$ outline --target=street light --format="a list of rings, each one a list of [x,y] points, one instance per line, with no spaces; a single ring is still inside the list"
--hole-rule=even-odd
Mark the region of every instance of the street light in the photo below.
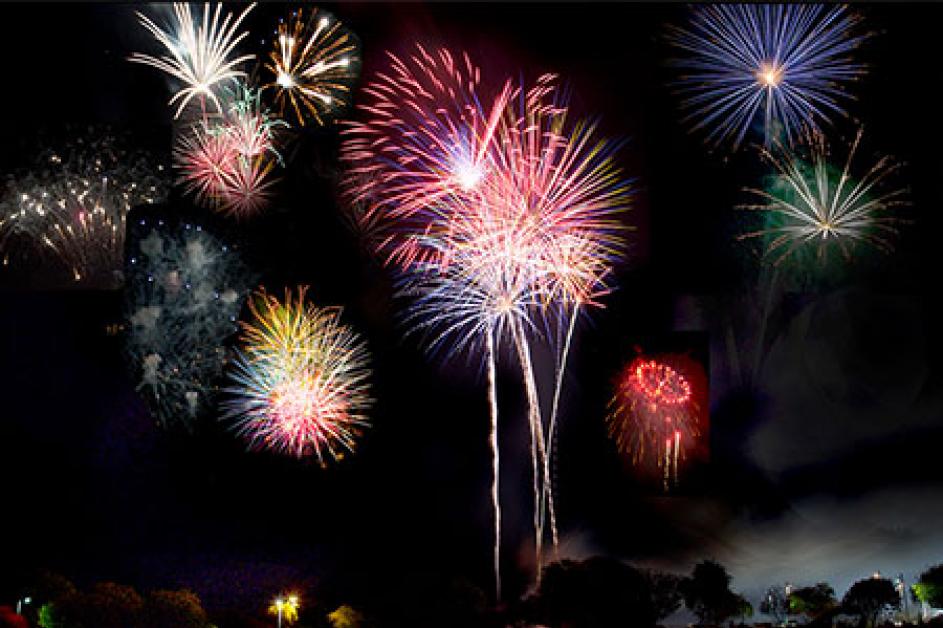
[[[25,596],[25,597],[17,601],[16,614],[18,615],[22,614],[22,607],[25,605],[29,605],[32,601],[30,596]]]
[[[276,597],[269,609],[269,613],[277,616],[277,627],[282,628],[283,618],[286,623],[290,624],[297,620],[298,616],[298,609],[300,606],[300,601],[297,595],[292,594],[286,597],[280,596]]]

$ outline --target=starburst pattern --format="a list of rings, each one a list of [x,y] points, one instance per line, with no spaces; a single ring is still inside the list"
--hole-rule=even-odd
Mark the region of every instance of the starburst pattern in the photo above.
[[[844,112],[843,105],[851,96],[846,90],[848,84],[862,77],[867,69],[854,58],[855,50],[871,35],[858,30],[860,18],[843,5],[802,4],[705,4],[693,6],[689,28],[671,27],[668,36],[669,42],[687,55],[673,60],[682,75],[676,82],[686,113],[685,121],[692,123],[694,130],[705,132],[707,141],[716,146],[728,140],[735,150],[758,118],[762,116],[763,132],[767,144],[780,135],[788,142],[802,126],[815,127]]]
[[[640,356],[625,366],[617,378],[615,394],[610,402],[608,421],[610,434],[621,453],[628,454],[635,465],[651,462],[661,469],[665,491],[678,480],[678,468],[685,450],[699,433],[698,410],[692,385],[688,375],[679,366],[679,362],[687,362],[667,356],[657,360]]]
[[[845,259],[850,258],[856,246],[865,245],[885,251],[892,249],[898,218],[892,213],[894,208],[906,204],[906,189],[889,186],[891,177],[902,165],[885,155],[856,175],[854,159],[864,132],[859,129],[848,150],[847,157],[840,170],[832,164],[827,143],[822,133],[811,132],[804,135],[802,140],[794,149],[777,142],[771,149],[762,149],[763,158],[776,170],[771,184],[765,189],[748,188],[748,192],[762,202],[742,205],[742,209],[760,212],[765,220],[764,228],[742,234],[739,239],[764,239],[766,252],[777,265],[806,251],[814,252],[815,259],[820,262],[826,258],[830,249],[837,249]]]
[[[205,117],[186,132],[181,132],[178,136],[174,152],[175,164],[179,173],[178,181],[201,205],[239,217],[255,214],[270,202],[276,180],[273,173],[276,164],[281,158],[276,148],[275,133],[285,123],[271,117],[261,104],[259,91],[240,85],[234,90],[226,90],[224,100],[224,113],[216,117]]]
[[[275,92],[275,102],[282,116],[291,116],[298,125],[303,126],[312,121],[319,125],[344,110],[349,102],[351,89],[359,74],[360,60],[359,45],[354,35],[338,20],[324,10],[299,8],[287,20],[281,20],[276,32],[273,50],[264,66],[272,78],[266,88]]]
[[[175,22],[169,29],[164,30],[148,17],[141,13],[137,13],[140,22],[169,53],[159,57],[141,53],[132,53],[130,61],[152,66],[169,74],[182,84],[180,88],[170,99],[169,105],[177,104],[175,118],[179,118],[193,98],[199,98],[204,111],[207,98],[221,112],[222,106],[215,90],[222,84],[246,75],[238,67],[243,63],[252,59],[253,55],[233,56],[236,46],[248,35],[247,31],[239,32],[239,28],[246,16],[256,4],[249,4],[235,19],[230,12],[223,13],[223,5],[218,2],[212,10],[209,3],[203,4],[202,17],[194,15],[190,3],[175,3],[173,7]]]
[[[338,459],[355,448],[357,438],[368,424],[366,412],[370,408],[368,355],[365,345],[351,329],[340,322],[341,310],[337,308],[317,308],[305,302],[306,288],[300,288],[294,298],[288,291],[283,302],[260,291],[250,302],[252,320],[243,324],[242,347],[230,373],[229,399],[224,405],[224,420],[231,421],[236,431],[255,449],[269,449],[298,457],[314,456],[324,465],[328,457]]]

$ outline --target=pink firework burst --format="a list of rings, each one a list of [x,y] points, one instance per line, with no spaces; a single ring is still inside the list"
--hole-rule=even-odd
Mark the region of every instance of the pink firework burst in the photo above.
[[[239,152],[230,135],[222,132],[215,132],[205,124],[199,124],[191,127],[189,132],[181,132],[174,148],[174,164],[179,173],[178,182],[183,186],[186,193],[193,194],[199,203],[214,207],[218,206],[221,195],[226,186],[226,175],[234,170],[239,158]]]
[[[390,70],[378,73],[363,91],[367,100],[358,107],[361,121],[349,123],[341,152],[341,159],[348,164],[350,176],[346,194],[352,202],[368,203],[371,211],[396,220],[404,227],[413,220],[415,232],[422,232],[425,212],[435,212],[438,206],[452,198],[473,195],[488,175],[493,136],[511,91],[509,81],[489,98],[479,99],[480,72],[467,53],[455,54],[444,48],[431,53],[418,44],[414,53],[402,58],[389,52]],[[403,252],[394,246],[394,257]]]
[[[266,207],[271,200],[273,193],[273,186],[276,181],[270,175],[274,165],[273,161],[264,157],[247,158],[239,157],[230,171],[223,174],[223,185],[220,191],[220,211],[239,217],[246,217],[257,213]]]
[[[273,172],[276,160],[280,159],[275,147],[275,131],[285,123],[270,118],[260,105],[259,91],[240,85],[236,90],[227,90],[225,97],[226,104],[224,114],[219,117],[205,117],[202,122],[191,127],[190,132],[179,135],[175,152],[175,163],[180,173],[179,179],[187,193],[191,193],[201,205],[242,218],[257,213],[270,202],[275,181]]]

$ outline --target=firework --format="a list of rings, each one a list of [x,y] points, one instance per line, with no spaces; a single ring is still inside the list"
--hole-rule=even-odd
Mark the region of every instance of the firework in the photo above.
[[[234,172],[238,163],[240,155],[230,134],[218,131],[205,123],[193,125],[188,132],[182,132],[178,135],[174,150],[174,161],[178,174],[178,183],[182,185],[186,193],[193,195],[200,204],[213,207],[219,206],[227,185],[226,175]]]
[[[626,366],[618,376],[616,392],[610,403],[609,432],[621,452],[630,456],[635,465],[652,460],[662,472],[665,491],[672,483],[677,484],[679,462],[689,444],[699,433],[697,415],[698,409],[690,380],[678,366],[667,361],[639,357]]]
[[[287,21],[280,21],[269,60],[264,66],[273,79],[265,88],[274,90],[276,104],[282,116],[293,115],[295,121],[301,126],[312,120],[317,124],[324,124],[325,119],[342,111],[348,103],[351,89],[358,75],[360,62],[359,46],[354,35],[335,18],[326,12],[313,8],[308,15],[303,8],[293,12]]]
[[[762,238],[766,244],[766,252],[777,266],[788,258],[813,252],[817,263],[825,261],[831,249],[837,249],[846,259],[850,257],[856,245],[868,245],[886,251],[891,249],[897,220],[891,213],[894,208],[905,204],[906,189],[888,187],[888,178],[900,168],[900,164],[884,155],[858,177],[852,173],[853,159],[863,135],[859,128],[841,170],[831,164],[827,142],[820,132],[805,133],[795,149],[776,142],[771,149],[762,149],[763,158],[777,171],[772,184],[765,189],[750,189],[746,190],[760,199],[761,203],[741,205],[742,209],[761,212],[765,221],[764,228],[741,235],[740,239]]]
[[[497,445],[498,415],[495,369],[498,350],[502,342],[511,341],[516,347],[525,337],[524,330],[532,330],[534,312],[542,302],[533,273],[539,269],[529,263],[539,257],[529,230],[513,227],[512,222],[488,215],[487,206],[479,206],[479,212],[456,212],[449,223],[435,226],[430,232],[442,232],[428,242],[430,249],[436,249],[426,262],[413,264],[401,293],[412,298],[406,318],[411,332],[425,332],[432,351],[442,351],[451,356],[466,351],[471,355],[482,355],[488,373],[488,394],[491,429],[489,440],[493,465],[492,488],[495,534],[494,557],[496,595],[500,599],[500,505],[498,500],[499,458]],[[535,473],[535,483],[540,481]]]
[[[407,275],[402,293],[413,298],[406,317],[410,332],[423,331],[433,352],[482,356],[489,375],[489,406],[492,420],[493,496],[497,496],[496,395],[493,378],[496,356],[504,342],[514,348],[527,394],[534,486],[534,528],[538,556],[542,542],[545,512],[549,511],[555,546],[557,539],[545,430],[530,354],[531,337],[540,337],[535,319],[575,319],[581,305],[595,305],[608,288],[605,281],[622,248],[621,214],[628,206],[628,187],[612,160],[614,145],[596,137],[596,125],[589,123],[568,124],[566,99],[552,75],[541,76],[531,88],[515,87],[509,80],[493,89],[481,87],[480,73],[467,55],[455,56],[445,49],[430,54],[422,48],[404,60],[390,54],[391,71],[380,74],[366,89],[370,101],[359,108],[366,119],[347,128],[342,154],[349,166],[348,197],[366,222],[389,226],[377,248],[382,255]],[[495,499],[495,564],[499,564],[500,508]],[[564,348],[551,422],[553,426],[566,352]]]
[[[235,251],[198,225],[186,224],[172,228],[159,221],[142,220],[136,227],[146,236],[134,243],[129,252],[129,280],[126,306],[128,323],[127,352],[141,392],[158,422],[165,426],[176,424],[187,426],[213,406],[219,380],[230,357],[225,342],[237,331],[236,320],[253,279]]]
[[[3,264],[8,265],[17,252],[17,244],[24,245],[23,256],[29,259],[33,253],[49,255],[68,271],[74,283],[89,287],[112,288],[120,286],[123,280],[124,248],[127,213],[136,205],[161,202],[166,195],[168,186],[163,166],[145,152],[130,149],[118,138],[100,129],[91,129],[87,135],[81,135],[63,149],[45,150],[33,170],[23,175],[8,177],[5,194],[0,203],[0,249],[3,253]]]
[[[847,85],[863,76],[867,70],[852,55],[870,35],[858,32],[860,18],[843,5],[799,4],[706,4],[694,6],[689,28],[670,28],[669,42],[688,55],[674,61],[683,74],[676,84],[683,100],[686,117],[696,131],[704,131],[708,142],[716,146],[729,140],[736,149],[758,117],[762,115],[764,134],[768,144],[780,131],[788,142],[802,126],[814,127],[829,120],[835,114],[844,115],[843,104],[851,97],[846,91]]]
[[[272,197],[272,187],[276,181],[270,176],[275,165],[273,161],[262,158],[238,158],[231,171],[223,173],[223,184],[220,194],[222,200],[221,211],[240,217],[252,215],[257,213],[268,205]]]
[[[581,122],[569,124],[567,98],[557,84],[556,75],[542,75],[529,90],[518,89],[497,129],[494,173],[482,187],[490,203],[504,206],[506,224],[521,225],[532,244],[520,251],[535,290],[540,295],[558,328],[555,388],[545,436],[535,390],[530,392],[534,429],[533,440],[541,459],[543,482],[539,516],[542,528],[545,517],[549,517],[553,544],[557,548],[558,538],[553,499],[549,450],[554,447],[560,393],[576,319],[586,306],[601,306],[600,298],[610,290],[605,280],[624,253],[624,214],[630,203],[630,184],[615,165],[613,154],[618,145],[598,138],[596,124]],[[525,374],[525,384],[533,379],[533,372]],[[530,361],[526,352],[522,354],[522,365]],[[519,352],[526,340],[523,336],[518,343]]]
[[[281,160],[275,145],[275,132],[286,123],[272,118],[261,105],[259,91],[239,84],[236,89],[224,91],[223,115],[215,117],[205,116],[187,132],[179,133],[174,152],[175,164],[179,173],[178,182],[202,205],[238,216],[250,215],[264,208],[270,200],[275,181],[272,174],[276,162]]]
[[[289,126],[284,121],[273,117],[261,102],[261,90],[252,88],[241,82],[237,82],[235,88],[224,90],[224,109],[221,122],[217,125],[217,133],[226,135],[239,155],[245,158],[271,157],[282,162],[276,147],[276,134],[280,128]]]
[[[368,355],[365,345],[353,331],[340,322],[341,310],[337,308],[317,308],[305,302],[306,288],[300,288],[295,299],[288,291],[284,303],[260,291],[249,301],[253,320],[243,324],[243,347],[233,365],[227,390],[231,397],[225,404],[224,420],[232,421],[237,432],[247,440],[251,448],[268,449],[298,457],[314,455],[323,466],[328,456],[336,460],[342,458],[345,450],[353,453],[357,438],[368,424],[365,412],[370,408]]]
[[[253,55],[233,56],[236,45],[249,34],[245,31],[238,32],[241,23],[256,4],[250,4],[234,19],[231,13],[222,13],[222,3],[217,3],[212,11],[209,3],[203,4],[202,17],[194,16],[190,3],[175,3],[173,7],[175,22],[168,30],[162,29],[144,14],[137,13],[140,22],[169,53],[160,57],[139,53],[132,54],[129,60],[151,66],[168,73],[183,85],[171,98],[168,104],[172,106],[178,102],[175,118],[179,117],[193,98],[198,97],[204,112],[207,98],[213,103],[218,111],[224,110],[214,89],[224,83],[245,75],[237,66],[251,59]]]
[[[493,147],[494,132],[510,93],[510,82],[489,98],[479,99],[480,71],[467,54],[455,55],[445,48],[430,53],[418,45],[414,53],[402,59],[389,52],[391,70],[380,73],[363,90],[366,101],[357,107],[363,121],[349,123],[340,156],[348,166],[348,195],[352,200],[371,203],[370,212],[377,212],[387,220],[396,220],[400,233],[410,226],[410,233],[387,244],[387,253],[407,267],[412,260],[413,237],[425,229],[426,213],[445,209],[450,200],[474,196],[489,172],[489,152]]]

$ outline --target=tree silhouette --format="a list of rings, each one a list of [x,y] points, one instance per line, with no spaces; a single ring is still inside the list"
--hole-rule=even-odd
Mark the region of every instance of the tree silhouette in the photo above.
[[[943,607],[943,563],[930,568],[921,574],[917,582],[912,588],[914,595],[918,601],[922,602],[932,607],[940,608]]]
[[[197,595],[187,590],[172,591],[164,590],[152,591],[148,596],[144,605],[142,628],[204,628],[207,624],[207,616]]]
[[[646,627],[655,625],[656,613],[650,583],[642,573],[630,566],[610,558],[597,557],[582,561],[566,560],[549,565],[544,569],[540,590],[533,602],[532,621],[555,628],[604,628],[630,626]]]
[[[788,600],[791,613],[807,615],[812,621],[831,611],[837,607],[837,602],[833,588],[826,583],[818,583],[813,586],[798,588],[791,593]]]
[[[855,582],[845,595],[842,601],[842,606],[845,612],[859,616],[859,626],[874,626],[879,615],[886,610],[899,608],[900,602],[899,594],[890,580],[878,577],[873,577]]]
[[[673,574],[652,570],[640,572],[649,584],[656,621],[662,621],[680,608],[683,601],[682,595],[679,587],[683,579]]]
[[[729,618],[746,616],[752,614],[752,608],[746,600],[729,589],[731,577],[723,566],[713,560],[705,560],[694,567],[692,575],[681,583],[680,588],[686,605],[699,619],[701,623],[718,624]]]

